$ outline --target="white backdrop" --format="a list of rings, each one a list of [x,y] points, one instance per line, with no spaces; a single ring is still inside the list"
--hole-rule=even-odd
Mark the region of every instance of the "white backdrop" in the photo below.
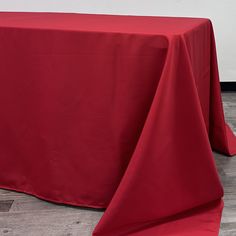
[[[36,11],[59,12],[70,12],[93,13],[119,14],[140,15],[154,15],[177,16],[183,16],[206,17],[211,19],[214,25],[217,44],[219,67],[220,69],[221,81],[236,81],[236,0],[40,0],[36,1],[32,0],[0,0],[0,11]]]

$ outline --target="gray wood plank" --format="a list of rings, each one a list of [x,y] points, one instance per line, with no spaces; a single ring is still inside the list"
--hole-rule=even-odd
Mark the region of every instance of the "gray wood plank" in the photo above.
[[[23,236],[45,236],[43,235],[52,236],[76,236],[80,235],[82,236],[90,236],[95,224],[97,223],[101,216],[102,212],[91,211],[87,210],[72,209],[68,210],[65,206],[65,209],[47,211],[27,211],[3,213],[0,213],[0,235]]]
[[[10,209],[12,205],[13,201],[14,200],[0,200],[0,212],[8,212]]]

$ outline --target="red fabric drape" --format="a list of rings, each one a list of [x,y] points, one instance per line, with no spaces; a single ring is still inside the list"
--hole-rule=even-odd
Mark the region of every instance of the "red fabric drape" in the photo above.
[[[0,187],[32,194],[46,200],[80,206],[87,206],[107,209],[93,232],[93,236],[146,235],[218,235],[219,225],[223,204],[221,200],[223,192],[216,169],[212,153],[212,148],[228,155],[236,155],[236,137],[225,123],[220,92],[214,36],[211,22],[206,19],[75,14],[37,13],[0,13],[0,155]]]

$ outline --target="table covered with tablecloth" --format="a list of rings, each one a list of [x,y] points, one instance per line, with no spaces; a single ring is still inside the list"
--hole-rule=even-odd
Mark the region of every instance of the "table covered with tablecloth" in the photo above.
[[[224,119],[221,97],[214,36],[211,20],[195,18],[124,16],[60,13],[27,13],[1,12],[0,17],[0,188],[28,193],[43,199],[59,203],[97,208],[106,208],[105,212],[93,233],[94,236],[111,236],[132,235],[136,236],[169,235],[218,235],[219,226],[223,204],[221,200],[223,192],[212,153],[212,149],[228,155],[236,155],[236,138]]]

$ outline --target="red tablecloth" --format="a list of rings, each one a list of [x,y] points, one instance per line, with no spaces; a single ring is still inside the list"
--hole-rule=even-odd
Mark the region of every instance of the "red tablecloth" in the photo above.
[[[0,187],[32,194],[46,200],[74,205],[107,208],[93,234],[97,236],[109,236],[132,235],[138,236],[167,235],[217,235],[222,207],[221,199],[223,192],[216,169],[211,148],[230,155],[236,154],[236,138],[225,123],[220,92],[214,36],[211,23],[208,19],[121,16],[78,14],[33,13],[0,13]]]

